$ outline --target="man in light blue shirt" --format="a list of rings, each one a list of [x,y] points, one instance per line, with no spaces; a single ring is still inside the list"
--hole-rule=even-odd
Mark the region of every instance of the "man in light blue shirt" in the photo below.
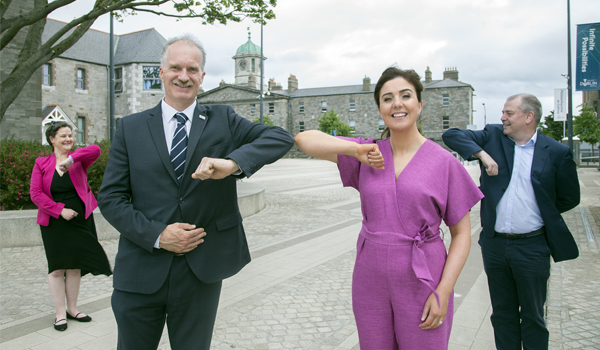
[[[481,248],[493,310],[491,319],[494,330],[496,346],[498,350],[539,349],[548,350],[549,334],[544,322],[544,307],[550,270],[550,255],[556,262],[577,258],[578,248],[560,213],[571,209],[579,204],[580,192],[576,168],[570,148],[536,131],[543,111],[541,104],[535,96],[528,94],[518,94],[508,98],[502,111],[501,124],[491,124],[479,131],[449,129],[443,135],[444,143],[467,160],[479,159],[481,170],[480,187],[485,196],[481,203],[481,222],[483,227],[479,241]]]

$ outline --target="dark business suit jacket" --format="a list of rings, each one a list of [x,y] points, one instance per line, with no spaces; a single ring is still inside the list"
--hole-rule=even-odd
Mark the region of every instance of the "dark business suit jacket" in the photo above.
[[[114,288],[122,291],[148,294],[156,292],[165,282],[174,254],[166,250],[154,248],[155,241],[167,225],[177,222],[189,223],[205,229],[207,235],[197,248],[185,254],[187,262],[197,278],[206,283],[212,283],[234,275],[251,260],[237,202],[236,177],[229,176],[221,180],[197,180],[190,178],[203,157],[220,158],[229,158],[237,162],[245,177],[249,177],[264,165],[275,161],[285,154],[294,143],[291,135],[279,127],[273,127],[254,123],[237,115],[231,106],[218,105],[210,106],[196,106],[189,136],[185,171],[181,186],[177,181],[170,159],[167,145],[172,140],[165,140],[160,103],[155,108],[128,116],[120,120],[109,154],[109,159],[98,198],[98,203],[103,215],[121,234],[115,265],[113,284]]]
[[[557,262],[576,258],[579,254],[577,246],[568,228],[560,214],[577,206],[580,201],[580,190],[576,167],[569,147],[558,142],[538,132],[537,140],[535,146],[531,174],[531,180],[536,199],[546,228],[546,235],[553,259]],[[481,220],[483,228],[481,239],[493,239],[496,219],[496,207],[509,184],[513,168],[514,158],[514,142],[503,134],[503,128],[501,124],[488,124],[484,130],[476,131],[452,128],[447,130],[442,137],[447,146],[459,153],[464,159],[473,160],[478,159],[472,155],[482,149],[486,152],[498,163],[498,176],[488,176],[481,161],[480,188],[486,197],[481,202]]]

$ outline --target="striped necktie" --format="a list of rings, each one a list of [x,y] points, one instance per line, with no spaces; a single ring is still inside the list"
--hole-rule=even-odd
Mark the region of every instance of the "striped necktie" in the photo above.
[[[173,137],[172,144],[170,152],[170,158],[177,178],[180,184],[181,183],[185,169],[185,165],[187,145],[188,140],[186,131],[185,124],[188,119],[186,115],[180,112],[173,117],[177,119],[177,125],[176,130]]]

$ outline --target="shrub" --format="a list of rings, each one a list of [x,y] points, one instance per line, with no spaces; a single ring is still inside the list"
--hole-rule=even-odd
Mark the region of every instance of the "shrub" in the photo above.
[[[266,125],[272,126],[276,126],[276,125],[272,120],[269,115],[264,115],[263,118],[263,124]],[[255,123],[260,123],[260,116],[258,116],[251,121]]]
[[[17,139],[12,136],[0,140],[0,210],[10,210],[33,209],[37,208],[30,199],[30,179],[36,158],[50,155],[52,152],[51,147],[42,145],[38,140],[30,141]],[[108,158],[108,152],[110,148],[110,141],[104,140],[96,143],[101,147],[102,153],[98,159],[88,170],[88,182],[93,192],[96,196],[100,187]],[[84,146],[74,146],[74,149],[80,148]]]
[[[341,120],[337,113],[333,109],[323,114],[324,115],[318,120],[319,126],[319,130],[328,134],[331,134],[332,130],[336,130],[336,136],[352,136],[352,130],[350,126],[341,121]]]

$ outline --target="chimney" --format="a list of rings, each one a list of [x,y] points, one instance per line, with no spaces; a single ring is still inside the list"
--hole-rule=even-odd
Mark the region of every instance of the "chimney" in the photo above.
[[[256,79],[251,73],[248,77],[248,87],[255,89],[256,89]]]
[[[363,87],[362,91],[371,91],[371,81],[369,77],[365,76],[365,78],[363,78]]]
[[[458,71],[455,66],[450,68],[446,68],[444,72],[444,79],[452,79],[457,81],[459,80]]]
[[[294,91],[298,89],[298,81],[295,75],[291,75],[290,73],[290,77],[288,79],[288,93],[292,93]]]
[[[427,68],[425,72],[425,82],[428,83],[432,81],[432,71],[431,73],[430,69],[428,65]]]
[[[221,80],[220,84],[219,82],[219,87],[226,85],[225,81],[223,80]]]
[[[274,82],[274,78],[270,78],[268,82],[268,90],[271,91],[273,90],[276,85],[275,80]]]

